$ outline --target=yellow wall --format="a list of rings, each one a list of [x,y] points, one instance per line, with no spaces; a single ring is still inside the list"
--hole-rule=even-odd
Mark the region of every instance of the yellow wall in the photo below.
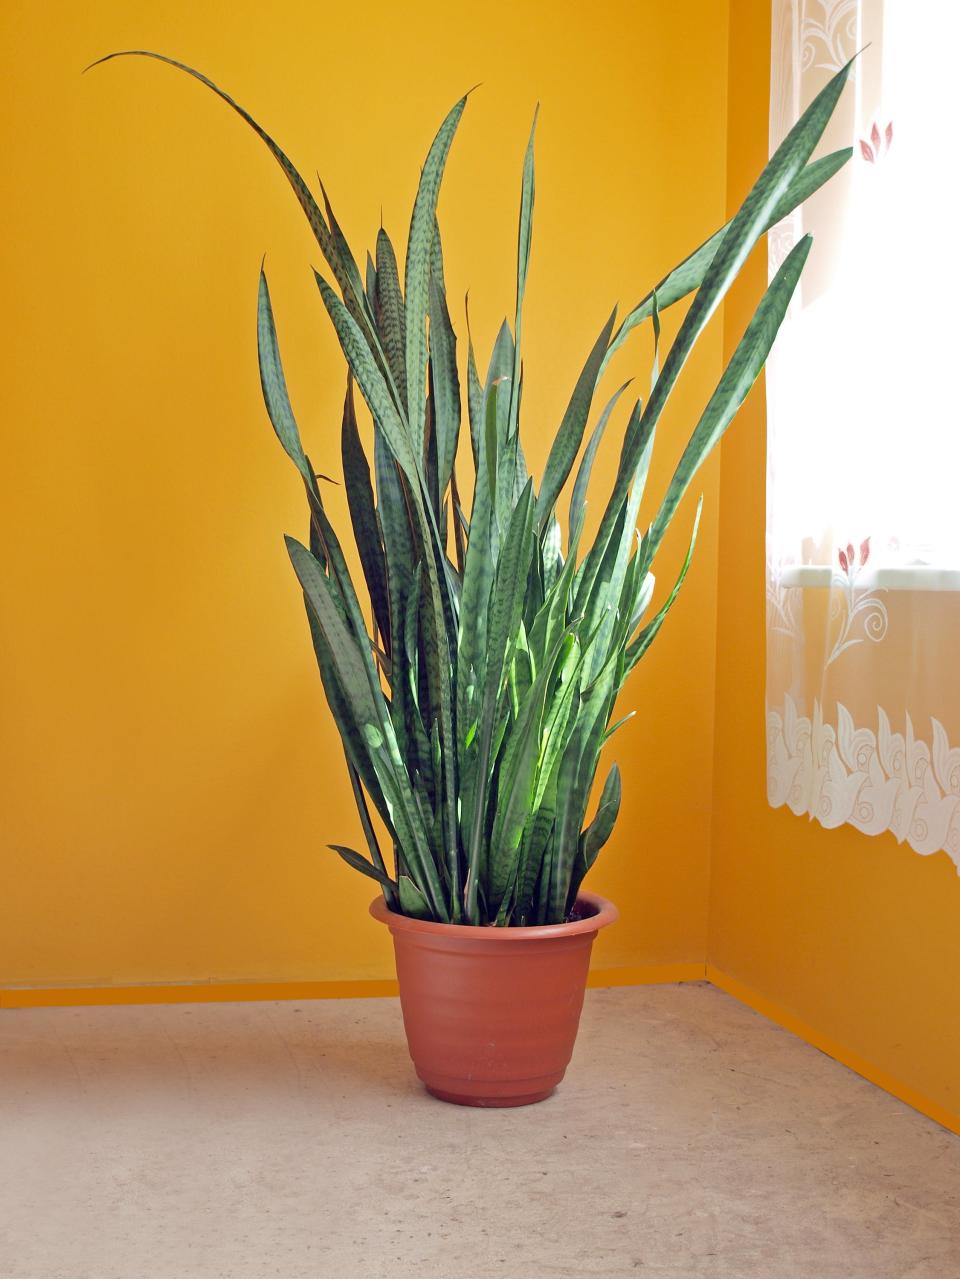
[[[830,831],[766,805],[764,742],[764,513],[763,394],[756,390],[722,447],[716,739],[709,957],[716,978],[876,1080],[949,1123],[960,1125],[960,879],[946,854],[922,858],[889,835],[869,839],[849,826]],[[769,81],[769,0],[732,0],[730,25],[729,194],[731,209],[744,194],[766,155]],[[731,350],[747,319],[749,301],[763,285],[766,263],[758,252],[725,308],[725,345]]]
[[[259,398],[253,326],[258,265],[265,250],[292,393],[318,469],[337,472],[341,361],[307,268],[319,258],[283,178],[250,132],[203,88],[155,62],[119,61],[80,77],[83,65],[115,48],[152,47],[193,63],[234,92],[274,132],[308,176],[319,166],[356,250],[372,244],[380,214],[401,242],[421,161],[440,116],[463,90],[480,80],[455,146],[441,206],[452,300],[467,288],[482,352],[511,304],[520,162],[535,99],[541,100],[535,244],[526,323],[525,423],[531,455],[541,460],[582,361],[613,301],[629,304],[723,219],[725,185],[726,4],[609,0],[597,4],[507,0],[453,7],[442,0],[201,4],[108,0],[92,5],[6,0],[0,12],[3,173],[5,499],[3,505],[0,984],[360,979],[392,972],[386,937],[364,914],[372,890],[323,847],[361,839],[280,534],[304,528],[298,483],[272,436]],[[711,466],[698,560],[667,629],[629,689],[640,714],[615,743],[627,777],[623,817],[592,882],[620,902],[624,921],[602,938],[597,959],[604,966],[704,961],[713,723],[717,468]],[[719,370],[721,331],[717,321],[685,376],[652,479],[658,490]],[[649,348],[635,346],[608,380],[627,370],[646,380]],[[662,555],[662,581],[677,564],[683,529]],[[611,440],[600,482],[611,477],[616,440]],[[343,524],[342,493],[329,502]]]

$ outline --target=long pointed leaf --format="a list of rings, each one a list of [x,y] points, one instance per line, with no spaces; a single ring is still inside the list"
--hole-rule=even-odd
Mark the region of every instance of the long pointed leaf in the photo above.
[[[408,238],[404,281],[406,370],[408,386],[408,420],[416,447],[422,451],[425,423],[427,343],[426,320],[429,301],[429,278],[439,190],[446,161],[455,132],[466,103],[465,95],[451,109],[442,123],[425,160],[415,201]]]
[[[722,436],[760,373],[791,301],[812,244],[812,236],[806,235],[796,244],[782,264],[765,293],[703,413],[685,449],[654,522],[648,549],[648,561],[652,558],[681,499],[701,463]]]
[[[400,399],[400,413],[405,416],[407,408],[407,385],[405,355],[405,310],[396,259],[392,244],[385,230],[381,227],[378,232],[376,244],[376,300],[375,315],[383,347]]]
[[[654,293],[661,311],[699,288],[730,226],[729,221],[670,272],[625,317],[612,340],[601,370],[601,374],[634,328],[652,316]],[[827,182],[848,162],[852,155],[852,148],[844,148],[809,164],[797,175],[770,216],[764,230],[769,231]]]
[[[529,482],[514,512],[506,536],[490,600],[487,630],[487,640],[476,769],[476,788],[468,848],[468,874],[465,905],[468,922],[478,922],[478,885],[489,782],[489,773],[497,707],[504,675],[504,664],[510,639],[516,630],[521,611],[528,566],[533,553],[533,485]]]
[[[629,380],[620,386],[605,406],[584,451],[571,494],[568,522],[570,533],[578,526],[584,509],[588,487],[596,454],[611,414],[623,393],[630,384]]]
[[[570,472],[580,448],[603,358],[606,352],[616,316],[615,307],[603,328],[583,368],[547,459],[537,506],[537,521],[540,532],[545,527],[562,488]]]
[[[624,676],[629,675],[656,637],[683,584],[691,563],[696,542],[702,508],[702,497],[697,506],[690,542],[678,577],[668,597],[651,621],[639,633],[636,638],[626,649]]]
[[[243,107],[210,79],[190,66],[167,56],[148,50],[125,50],[112,53],[91,63],[87,70],[120,57],[135,56],[153,59],[178,69],[206,86],[237,113],[263,141],[280,166],[305,214],[323,255],[343,292],[348,306],[358,323],[363,324],[365,320],[363,300],[355,295],[354,283],[348,268],[341,258],[338,246],[311,191],[293,164],[275,141]],[[368,330],[366,334],[368,341],[371,335]]]
[[[415,874],[436,918],[445,921],[449,914],[434,861],[416,812],[416,805],[397,744],[390,716],[378,684],[372,679],[355,641],[332,603],[329,584],[311,554],[293,538],[286,538],[292,563],[317,621],[323,632],[382,789],[408,865]]]
[[[300,472],[309,490],[316,493],[317,487],[313,472],[304,453],[298,428],[290,402],[280,356],[268,285],[265,273],[261,268],[258,298],[257,331],[259,368],[262,392],[269,418],[285,451]]]
[[[430,281],[429,317],[430,321],[429,347],[437,457],[437,483],[439,502],[443,502],[450,482],[457,451],[461,421],[461,398],[456,350],[456,338],[450,318],[445,294],[440,236],[437,228],[434,241]]]
[[[384,871],[370,862],[356,851],[344,846],[336,844],[328,844],[329,848],[337,853],[348,865],[375,880],[392,893],[396,891],[396,885]]]
[[[532,237],[532,224],[535,194],[534,141],[539,107],[539,103],[535,110],[524,159],[518,235],[517,286],[514,332],[515,347],[510,399],[508,426],[508,436],[516,435],[518,427],[520,384],[520,360],[522,329],[522,310],[528,270]]]
[[[352,379],[348,379],[342,420],[341,447],[346,494],[358,551],[378,628],[388,655],[391,643],[389,604],[384,550],[377,520],[369,466],[359,435],[352,389]]]

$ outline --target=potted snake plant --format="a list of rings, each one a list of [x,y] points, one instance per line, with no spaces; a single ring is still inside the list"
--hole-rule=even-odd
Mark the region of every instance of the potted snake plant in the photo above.
[[[533,130],[522,167],[514,323],[504,321],[482,374],[469,333],[463,371],[446,295],[437,208],[441,179],[466,96],[447,113],[424,161],[408,234],[402,280],[393,244],[382,228],[361,272],[323,189],[320,204],[282,150],[248,113],[204,75],[160,54],[128,51],[164,61],[204,83],[249,124],[276,158],[304,211],[329,271],[315,280],[347,364],[341,438],[342,472],[363,583],[355,583],[288,398],[266,276],[261,269],[257,317],[260,376],[268,417],[304,488],[309,518],[308,541],[285,540],[303,596],[323,688],[340,735],[366,850],[330,844],[345,862],[380,886],[371,913],[392,930],[407,1040],[420,1078],[443,1100],[482,1106],[522,1105],[547,1097],[563,1076],[576,1036],[593,938],[617,917],[614,905],[583,889],[583,880],[613,830],[622,795],[619,769],[611,766],[588,821],[591,793],[619,691],[658,633],[684,581],[696,540],[698,505],[680,574],[662,599],[656,599],[653,570],[657,550],[698,468],[726,429],[764,364],[810,251],[810,236],[801,239],[776,272],[695,427],[652,521],[640,534],[636,527],[658,421],[692,348],[760,237],[847,163],[849,149],[810,161],[851,69],[848,64],[824,88],[765,167],[736,216],[687,257],[619,321],[610,314],[585,360],[538,480],[528,473],[522,442],[521,329],[534,208]],[[661,312],[692,294],[692,302],[661,365],[656,353],[649,397],[627,404],[617,472],[594,536],[584,537],[585,501],[598,444],[627,387],[621,385],[591,422],[595,396],[610,359],[640,325],[650,322],[658,349]],[[372,418],[372,451],[362,441],[358,399]],[[473,481],[461,488],[456,471],[465,454]]]

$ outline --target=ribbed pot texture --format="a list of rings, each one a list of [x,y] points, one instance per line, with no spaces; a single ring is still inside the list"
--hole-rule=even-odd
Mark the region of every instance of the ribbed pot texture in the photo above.
[[[470,927],[422,921],[391,912],[381,897],[372,902],[371,914],[389,927],[393,936],[402,1010],[410,1053],[418,1075],[432,1095],[455,1104],[495,1107],[526,1105],[548,1098],[563,1077],[576,1040],[593,940],[600,928],[615,921],[619,914],[610,901],[584,891],[577,898],[576,918],[570,923],[522,928]]]

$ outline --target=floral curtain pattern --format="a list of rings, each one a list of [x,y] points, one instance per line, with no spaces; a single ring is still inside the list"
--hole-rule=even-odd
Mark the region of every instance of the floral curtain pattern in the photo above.
[[[800,235],[812,231],[816,240],[806,273],[768,365],[767,622],[768,801],[832,827],[847,823],[870,835],[890,831],[921,854],[947,853],[960,871],[960,424],[953,370],[958,358],[953,310],[960,270],[946,230],[953,208],[952,95],[960,33],[960,5],[938,7],[935,33],[916,0],[773,0],[770,142],[775,148],[825,81],[859,49],[855,75],[825,137],[825,149],[853,146],[853,158],[836,179],[770,233],[771,275]]]

